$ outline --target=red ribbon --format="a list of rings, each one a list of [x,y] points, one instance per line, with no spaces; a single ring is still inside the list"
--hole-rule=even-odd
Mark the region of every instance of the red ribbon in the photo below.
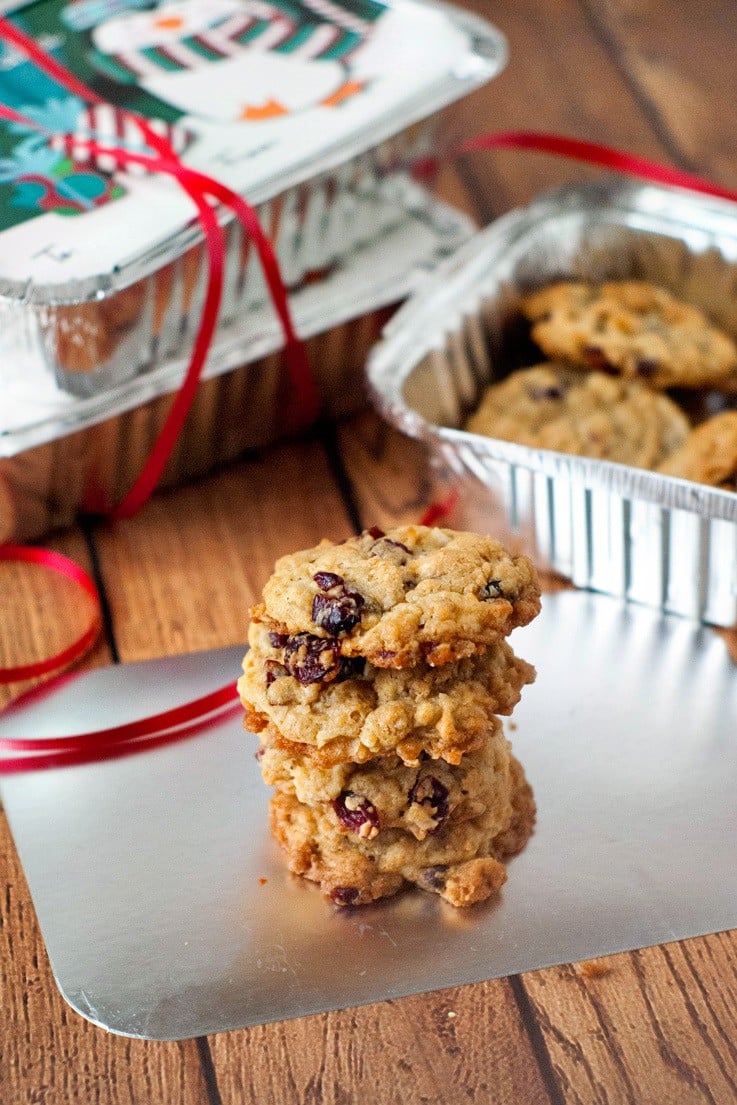
[[[167,140],[155,133],[144,118],[129,112],[155,157],[92,141],[82,143],[93,153],[114,153],[121,164],[136,163],[173,176],[196,205],[208,252],[208,283],[202,317],[187,372],[168,417],[141,473],[121,503],[107,512],[114,518],[128,517],[142,507],[155,489],[193,400],[216,327],[221,297],[224,256],[223,234],[210,202],[215,200],[229,207],[256,244],[270,294],[284,332],[293,399],[304,423],[311,421],[318,409],[317,391],[302,345],[295,332],[276,255],[252,208],[238,195],[218,181],[184,166]],[[213,694],[140,721],[87,734],[34,741],[2,739],[0,750],[29,754],[0,760],[0,774],[93,762],[165,744],[191,736],[235,711],[235,689],[230,683]],[[736,201],[737,193],[698,176],[602,145],[557,135],[522,131],[479,135],[465,141],[441,157],[426,157],[412,166],[418,175],[436,169],[442,160],[483,150],[506,148],[533,150],[570,158],[655,182]],[[75,581],[96,604],[95,616],[86,630],[70,647],[37,663],[0,669],[0,682],[5,683],[55,672],[79,659],[95,642],[101,626],[99,599],[92,580],[78,565],[59,554],[35,548],[0,546],[0,559],[38,563]],[[82,100],[98,104],[105,102],[10,22],[0,16],[0,37],[20,49],[51,77]],[[458,499],[454,491],[443,503],[431,504],[421,521],[431,525],[448,514]],[[0,104],[0,117],[45,129]]]
[[[72,560],[54,551],[31,547],[6,544],[0,547],[0,560],[36,564],[62,575],[78,585],[93,603],[93,614],[89,624],[82,634],[68,647],[43,660],[27,664],[0,668],[0,685],[43,676],[60,670],[75,662],[91,648],[99,635],[101,624],[100,601],[94,582],[86,572]]]
[[[502,148],[527,150],[545,153],[613,170],[617,172],[667,186],[682,188],[691,191],[737,202],[737,191],[715,184],[700,176],[601,144],[553,134],[530,131],[513,131],[478,135],[463,141],[452,149],[452,156],[460,156],[481,151]],[[424,159],[428,165],[437,164],[434,158]]]

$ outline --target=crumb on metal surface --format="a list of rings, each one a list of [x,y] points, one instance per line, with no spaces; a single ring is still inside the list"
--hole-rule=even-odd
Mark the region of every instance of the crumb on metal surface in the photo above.
[[[586,978],[598,978],[603,977],[611,973],[612,968],[606,960],[598,959],[582,961],[578,964],[578,972]]]

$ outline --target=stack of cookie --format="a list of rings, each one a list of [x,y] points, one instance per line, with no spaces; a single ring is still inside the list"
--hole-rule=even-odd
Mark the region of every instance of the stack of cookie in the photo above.
[[[519,764],[512,757],[498,715],[510,713],[535,672],[530,665],[516,657],[505,639],[513,628],[529,623],[539,611],[539,586],[534,568],[525,557],[513,557],[490,537],[410,525],[387,533],[375,528],[338,545],[330,543],[282,558],[252,614],[250,645],[239,686],[248,728],[262,735],[258,755],[265,781],[276,788],[271,804],[271,830],[285,850],[291,870],[313,880],[339,905],[363,904],[394,893],[408,883],[436,892],[456,906],[482,900],[498,890],[507,875],[502,861],[523,846],[534,824],[534,801]]]

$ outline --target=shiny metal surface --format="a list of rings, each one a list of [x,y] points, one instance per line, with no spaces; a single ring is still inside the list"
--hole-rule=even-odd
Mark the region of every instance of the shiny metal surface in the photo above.
[[[599,595],[568,592],[546,597],[538,622],[513,635],[514,649],[538,665],[538,683],[527,689],[510,736],[534,786],[539,809],[537,830],[525,851],[510,864],[508,882],[497,901],[461,912],[419,891],[373,907],[344,912],[324,901],[315,888],[287,874],[266,828],[267,795],[251,752],[257,742],[234,721],[181,745],[105,764],[9,779],[2,794],[58,983],[67,1000],[85,1017],[115,1032],[149,1038],[181,1038],[480,980],[737,926],[737,742],[737,671],[718,636],[689,622]],[[47,735],[121,721],[175,704],[237,677],[242,649],[237,648],[94,671],[80,676],[0,725],[1,735]]]
[[[456,476],[468,479],[482,512],[478,525],[493,526],[500,536],[520,537],[537,562],[569,577],[577,584],[714,624],[731,625],[737,621],[737,496],[732,493],[619,464],[539,450],[469,434],[459,428],[476,405],[483,386],[519,362],[518,301],[524,291],[560,278],[592,280],[635,278],[659,283],[701,308],[731,335],[737,335],[737,208],[734,204],[652,186],[615,181],[563,188],[499,220],[457,251],[394,317],[369,362],[369,380],[377,406],[399,428],[430,443],[436,455]]]

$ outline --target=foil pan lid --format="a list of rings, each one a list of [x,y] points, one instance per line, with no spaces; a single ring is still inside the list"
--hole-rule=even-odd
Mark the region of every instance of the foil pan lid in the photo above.
[[[108,137],[118,145],[135,146],[141,139],[124,117],[123,106],[146,116],[169,138],[186,165],[214,176],[258,204],[301,182],[342,166],[497,75],[506,62],[506,43],[498,31],[484,21],[441,4],[419,0],[131,0],[37,0],[15,11],[10,18],[108,102],[100,107],[89,107],[50,79],[7,43],[0,43],[0,101],[59,135]],[[169,177],[120,170],[112,154],[98,154],[91,160],[81,145],[3,121],[0,136],[0,296],[29,303],[70,303],[94,298],[126,286],[181,254],[199,236],[192,203]]]

